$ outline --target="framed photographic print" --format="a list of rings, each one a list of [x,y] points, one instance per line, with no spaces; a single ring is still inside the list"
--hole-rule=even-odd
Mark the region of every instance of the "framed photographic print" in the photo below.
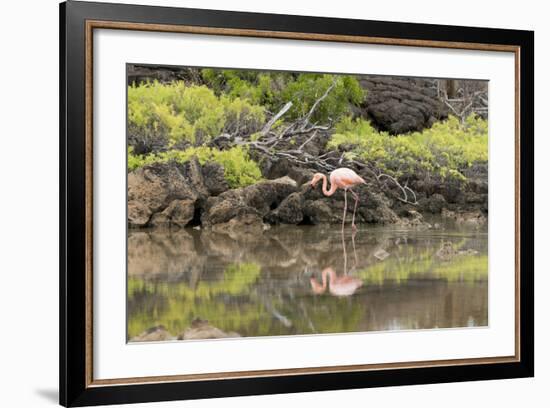
[[[521,377],[534,375],[533,276],[533,156],[534,32],[524,31],[67,1],[60,6],[60,150],[61,215],[60,272],[60,404],[77,406]]]

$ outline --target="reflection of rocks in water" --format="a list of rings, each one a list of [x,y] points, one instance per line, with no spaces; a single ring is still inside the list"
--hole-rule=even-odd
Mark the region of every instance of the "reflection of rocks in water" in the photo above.
[[[176,338],[168,332],[164,326],[160,325],[151,328],[142,333],[134,337],[129,341],[134,342],[160,341],[174,340]]]
[[[245,213],[238,215],[226,222],[214,224],[211,231],[229,235],[230,238],[242,241],[254,241],[260,236],[265,229],[262,219],[259,215],[252,213]]]
[[[235,332],[225,332],[209,324],[207,320],[196,319],[192,321],[191,326],[187,328],[177,336],[173,336],[163,325],[155,326],[150,328],[138,335],[130,339],[130,342],[147,342],[158,341],[181,340],[215,339],[240,337],[240,334]]]
[[[145,338],[159,337],[187,339],[219,338],[237,336],[262,336],[380,330],[458,327],[487,324],[487,234],[478,230],[412,230],[399,228],[360,228],[353,241],[349,232],[343,238],[338,227],[320,226],[275,226],[266,231],[219,233],[210,229],[155,232],[130,232],[128,242],[130,289],[128,306],[130,335]],[[323,271],[330,267],[338,278],[347,277],[356,280],[353,295],[345,299],[328,296],[314,296],[313,292],[330,292],[329,274],[325,276],[326,285],[323,290]],[[448,260],[440,259],[437,254],[442,245],[453,253]],[[145,329],[160,324],[169,329],[169,335],[157,329],[149,333]],[[388,254],[383,261],[379,261],[381,250]],[[195,320],[198,316],[211,322]]]
[[[373,254],[374,257],[381,261],[385,260],[386,258],[390,256],[390,255],[387,251],[382,248],[378,248]]]
[[[297,275],[305,271],[320,272],[329,265],[339,272],[344,272],[344,255],[342,235],[327,224],[313,227],[279,226],[266,231],[234,231],[221,233],[208,229],[197,231],[190,229],[160,232],[130,232],[128,240],[128,266],[129,276],[151,279],[189,280],[222,277],[224,268],[231,263],[253,262],[261,265],[262,275],[283,278]],[[390,259],[389,254],[400,262],[413,262],[420,255],[448,261],[456,255],[475,255],[487,251],[486,237],[483,241],[472,239],[454,239],[451,245],[441,249],[441,237],[428,232],[416,231],[381,231],[366,229],[359,231],[355,237],[354,248],[349,233],[345,237],[346,254],[348,259],[348,270],[353,267],[365,268]]]
[[[444,242],[441,247],[437,250],[436,254],[435,254],[437,258],[444,261],[448,261],[452,259],[456,254],[457,252],[454,248],[452,243],[450,242]]]
[[[456,255],[463,256],[472,256],[480,254],[477,250],[470,248],[463,250],[456,250],[451,242],[444,242],[441,246],[437,251],[435,255],[437,258],[443,261],[449,261],[453,259]]]
[[[476,326],[486,326],[488,322],[488,299],[487,295],[488,287],[486,282],[468,286],[460,283],[448,283],[437,281],[410,281],[405,287],[401,287],[397,290],[386,287],[372,287],[365,295],[362,306],[366,314],[358,330],[363,331],[427,329],[438,328],[466,327],[474,322]]]
[[[198,253],[193,237],[185,231],[181,230],[176,232],[130,232],[128,238],[128,277],[142,277],[148,279],[159,279],[178,280],[183,276],[200,275],[206,264],[206,255]]]
[[[233,332],[225,332],[209,324],[208,321],[199,319],[194,319],[190,327],[186,329],[178,336],[178,340],[187,340],[210,339],[229,338],[240,337],[239,333]]]

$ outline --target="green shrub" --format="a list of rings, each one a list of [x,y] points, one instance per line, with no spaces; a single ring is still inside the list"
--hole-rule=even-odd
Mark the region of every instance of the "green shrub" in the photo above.
[[[221,70],[208,68],[201,70],[201,74],[204,81],[217,95],[225,94],[233,98],[239,98],[244,99],[254,104],[268,105],[271,104],[273,97],[273,78],[277,75],[282,76],[286,74],[269,73],[245,70]]]
[[[295,119],[306,116],[316,100],[320,98],[332,84],[335,80],[335,86],[328,95],[319,105],[311,118],[311,122],[324,124],[330,121],[336,122],[342,115],[350,112],[350,105],[358,105],[363,102],[365,95],[356,78],[350,76],[311,74],[300,74],[295,81],[290,82],[281,92],[281,104],[291,101],[293,102],[293,108],[289,112],[288,119]]]
[[[237,146],[227,150],[220,150],[204,146],[190,147],[184,150],[170,150],[165,152],[155,153],[151,153],[147,155],[134,155],[131,149],[128,150],[128,170],[131,171],[148,164],[172,161],[183,163],[196,156],[201,164],[211,161],[218,163],[223,166],[225,179],[232,188],[243,187],[253,184],[261,180],[261,172],[256,162],[249,158],[247,149]]]
[[[325,124],[332,119],[335,123],[342,115],[350,112],[350,105],[359,105],[364,101],[365,93],[355,77],[346,75],[338,75],[303,73],[299,74],[279,72],[262,72],[254,71],[203,69],[201,74],[205,83],[219,95],[224,94],[231,98],[241,98],[253,104],[260,104],[273,113],[278,112],[287,102],[292,101],[294,106],[284,115],[284,120],[291,121],[306,116],[317,99],[321,97],[334,81],[336,81],[335,87],[320,104],[310,121]]]
[[[163,84],[156,82],[128,86],[128,122],[130,137],[130,146],[140,145],[139,152],[149,152],[159,145],[163,147],[172,146],[185,142],[193,144],[198,144],[206,142],[222,133],[252,132],[260,129],[265,121],[264,108],[239,98],[231,98],[225,95],[217,96],[207,86],[187,85],[183,82],[176,82],[169,84]]]
[[[385,132],[380,132],[373,128],[369,122],[362,119],[353,120],[347,116],[336,126],[335,133],[327,146],[333,148],[342,147],[348,150],[346,154],[348,159],[358,158],[364,161],[368,162],[397,177],[407,174],[413,174],[421,172],[427,172],[438,175],[443,179],[448,178],[464,179],[463,170],[469,167],[475,162],[486,162],[488,158],[488,126],[487,121],[472,115],[462,124],[458,118],[452,117],[445,121],[435,123],[431,128],[405,135],[392,136]]]

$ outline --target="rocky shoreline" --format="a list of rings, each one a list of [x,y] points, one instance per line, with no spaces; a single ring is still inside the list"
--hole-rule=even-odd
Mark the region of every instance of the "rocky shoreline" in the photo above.
[[[224,171],[222,165],[212,162],[201,165],[195,157],[183,164],[172,162],[151,164],[128,173],[128,224],[130,228],[176,228],[193,227],[210,228],[221,231],[238,229],[251,230],[260,230],[276,224],[313,225],[324,223],[341,224],[345,193],[339,191],[330,197],[325,197],[319,187],[313,189],[308,181],[314,171],[309,169],[289,169],[288,175],[265,180],[246,187],[231,189],[224,178]],[[481,226],[486,222],[488,199],[487,166],[472,166],[467,182],[460,184],[451,182],[441,183],[418,180],[410,183],[418,198],[416,205],[400,202],[391,190],[384,190],[378,181],[365,175],[367,183],[354,189],[360,198],[356,219],[356,223],[383,224],[400,224],[404,226],[428,228],[433,227],[423,219],[428,214],[438,214],[466,225]],[[348,200],[348,216],[346,223],[351,221],[352,200]]]

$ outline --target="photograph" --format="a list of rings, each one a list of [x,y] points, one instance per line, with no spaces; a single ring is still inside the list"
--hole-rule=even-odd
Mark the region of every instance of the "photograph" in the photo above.
[[[488,148],[489,81],[476,79],[391,76],[363,73],[300,72],[144,64],[126,63],[127,223],[127,342],[132,343],[282,336],[330,335],[347,333],[489,327],[488,272],[489,153]]]

